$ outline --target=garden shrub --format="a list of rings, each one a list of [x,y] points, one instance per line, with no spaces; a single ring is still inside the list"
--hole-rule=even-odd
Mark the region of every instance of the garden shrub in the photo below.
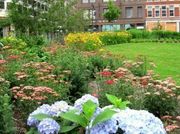
[[[66,81],[69,81],[71,85],[69,88],[69,90],[68,95],[71,101],[75,100],[75,99],[88,91],[87,87],[90,77],[91,72],[87,69],[88,64],[86,58],[83,58],[82,54],[78,53],[80,52],[73,49],[65,49],[63,50],[58,50],[56,55],[52,57],[52,64],[58,67],[55,71],[54,73],[57,74],[62,71],[66,70],[69,75],[66,77]]]
[[[136,76],[145,76],[147,73],[147,68],[148,64],[147,60],[145,56],[140,55],[140,56],[137,57],[135,62],[128,60],[123,62],[123,66],[126,68],[127,68]]]
[[[80,49],[81,50],[85,50],[89,51],[98,49],[99,48],[103,45],[100,39],[99,38],[99,33],[91,33],[85,32],[87,33],[72,33],[68,34],[65,38],[65,43],[70,46],[76,48]]]
[[[100,39],[104,45],[113,45],[125,43],[130,42],[131,38],[131,34],[130,34],[127,32],[103,32],[101,33],[100,34]]]
[[[176,39],[180,39],[180,33],[176,32],[168,31],[158,30],[154,30],[153,32],[152,30],[152,35],[156,38],[160,39],[161,38],[169,38]]]
[[[12,104],[10,103],[10,99],[11,99],[9,95],[5,94],[4,95],[0,95],[0,121],[1,119],[0,124],[0,133],[9,134],[15,133],[15,128],[13,118],[12,108]]]
[[[155,42],[169,42],[167,41],[162,39],[165,39],[170,38],[174,40],[173,42],[175,42],[175,40],[180,40],[180,33],[176,32],[169,31],[159,30],[148,31],[144,30],[132,29],[127,31],[132,35],[132,40],[133,38],[132,42],[136,43],[143,42],[149,42],[149,39],[152,39],[154,43]],[[158,40],[161,39],[161,41]]]
[[[127,31],[132,35],[132,39],[149,39],[147,38],[151,37],[151,32],[145,30],[131,29]]]
[[[96,55],[88,57],[88,70],[90,70],[92,78],[94,78],[97,72],[99,72],[104,69],[107,68],[114,69],[120,66],[122,66],[122,61],[118,58],[117,58],[114,56],[108,57],[110,56],[100,55],[96,54]]]
[[[100,101],[102,106],[108,105],[109,103],[106,99],[106,94],[111,94],[116,96],[120,98],[122,98],[122,100],[131,100],[128,97],[133,95],[135,90],[136,90],[135,87],[133,87],[130,83],[126,82],[123,80],[118,80],[113,82],[113,80],[111,79],[102,79],[99,81],[97,81],[97,83],[100,87],[100,91],[101,89],[99,96],[99,101]]]
[[[130,42],[131,36],[132,35],[127,32],[101,32],[97,33],[71,33],[65,37],[65,40],[66,44],[72,47],[77,48],[83,50],[89,50],[87,51],[95,50],[99,48],[103,45],[112,45],[119,44],[123,43]]]
[[[35,36],[31,35],[32,36],[27,35],[19,35],[18,38],[22,39],[25,43],[26,41],[27,46],[30,47],[37,46],[41,46],[46,44],[45,38],[43,36],[37,35],[33,35]]]
[[[15,133],[15,128],[13,118],[13,114],[11,100],[9,89],[9,82],[4,79],[5,78],[0,77],[0,133],[10,134]]]
[[[25,49],[27,45],[26,42],[25,42],[21,39],[15,37],[9,36],[10,37],[5,37],[0,40],[0,42],[1,42],[6,46],[10,46],[12,49],[17,50],[24,50]]]
[[[145,96],[144,101],[144,107],[150,112],[159,117],[166,115],[176,115],[177,113],[177,108],[178,102],[176,94],[172,94],[167,92],[163,90],[158,90],[154,88],[148,88],[147,90],[148,94]]]

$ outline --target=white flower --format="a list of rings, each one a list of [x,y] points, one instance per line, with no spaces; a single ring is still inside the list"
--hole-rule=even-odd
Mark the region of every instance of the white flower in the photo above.
[[[137,111],[139,110],[124,109],[126,110],[122,110],[118,113],[112,117],[118,121],[118,125],[125,133],[126,134],[166,134],[166,132],[163,126],[163,124],[160,119],[156,117],[152,114],[147,111],[143,110]]]
[[[55,116],[57,116],[61,113],[63,112],[67,112],[69,110],[73,109],[73,107],[68,105],[68,103],[64,101],[57,101],[59,102],[55,102],[55,103],[51,105],[51,109],[55,114]]]

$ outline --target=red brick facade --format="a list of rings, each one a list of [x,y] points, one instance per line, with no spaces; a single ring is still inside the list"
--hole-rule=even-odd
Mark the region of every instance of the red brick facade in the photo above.
[[[153,0],[150,2],[151,1],[147,1],[145,4],[145,10],[146,24],[146,28],[147,30],[151,30],[155,28],[156,28],[157,24],[159,24],[161,25],[163,30],[175,31],[180,32],[180,0]]]

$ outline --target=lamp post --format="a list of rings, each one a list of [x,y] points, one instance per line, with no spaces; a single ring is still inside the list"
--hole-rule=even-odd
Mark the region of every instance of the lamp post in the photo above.
[[[92,18],[91,17],[92,21],[92,31],[94,31],[94,21],[93,23],[94,19],[95,18],[93,18],[95,14],[94,10],[95,12],[95,8],[93,2],[91,5],[92,7],[92,14],[91,12]]]

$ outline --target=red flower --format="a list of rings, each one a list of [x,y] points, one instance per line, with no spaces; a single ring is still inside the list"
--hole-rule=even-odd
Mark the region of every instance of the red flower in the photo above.
[[[108,71],[102,71],[104,72],[100,72],[99,74],[104,77],[108,77],[112,76],[112,72]]]
[[[2,64],[6,63],[6,60],[0,60],[0,64]]]
[[[111,85],[115,83],[114,80],[109,80],[105,81],[106,84]]]

